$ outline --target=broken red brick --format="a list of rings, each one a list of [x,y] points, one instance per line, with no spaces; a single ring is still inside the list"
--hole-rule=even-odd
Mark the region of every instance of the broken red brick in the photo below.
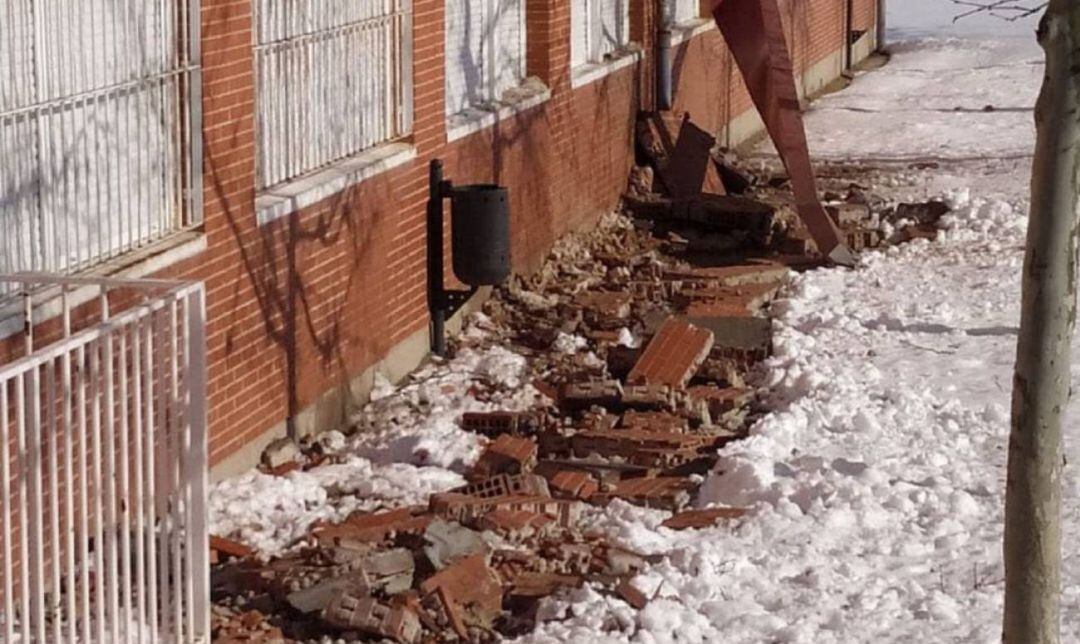
[[[536,599],[549,596],[564,588],[579,588],[583,585],[585,580],[582,576],[530,571],[521,573],[515,577],[510,592],[511,597],[516,598]]]
[[[385,540],[392,535],[409,534],[422,534],[433,518],[423,506],[419,506],[372,514],[358,514],[351,516],[342,523],[321,527],[313,531],[313,534],[321,544],[332,545],[343,545],[347,543],[377,543]]]
[[[564,387],[559,398],[561,406],[568,411],[588,409],[593,406],[609,407],[619,404],[623,391],[621,383],[615,379],[610,381],[570,383]]]
[[[624,580],[614,589],[617,595],[637,610],[641,610],[646,607],[648,600],[644,594],[632,584],[630,580]]]
[[[470,474],[470,480],[478,480],[501,474],[518,474],[528,472],[535,466],[538,450],[536,443],[527,438],[504,435],[500,436],[486,448]]]
[[[472,524],[488,513],[500,509],[518,511],[522,510],[551,516],[561,527],[568,527],[576,523],[580,512],[579,503],[561,499],[555,499],[545,496],[530,496],[514,495],[490,498],[482,498],[452,493],[439,493],[431,496],[430,505],[432,512],[445,519],[457,521],[463,524]]]
[[[530,474],[523,474],[513,475],[501,474],[452,490],[450,492],[481,498],[491,498],[512,495],[539,496],[550,496],[547,481],[541,476]]]
[[[695,529],[710,527],[723,520],[728,520],[740,518],[746,515],[748,510],[744,508],[730,507],[723,508],[712,508],[700,510],[691,510],[678,513],[664,521],[661,525],[674,530]]]
[[[548,515],[522,510],[496,509],[482,516],[478,523],[478,527],[483,530],[490,530],[506,537],[522,539],[528,538],[545,531],[555,523],[554,519]]]
[[[646,507],[673,510],[677,510],[689,503],[689,493],[695,486],[689,479],[682,477],[659,477],[651,478],[630,479],[620,482],[608,495],[612,497],[620,498]]]
[[[549,486],[555,496],[561,498],[588,500],[598,491],[599,485],[595,479],[585,471],[578,471],[564,470],[558,472],[549,479]]]
[[[716,419],[731,411],[748,405],[753,397],[753,390],[745,388],[721,388],[709,385],[689,387],[688,392],[691,399],[706,402],[711,416]]]
[[[595,318],[618,319],[626,318],[630,313],[632,297],[629,293],[619,292],[589,291],[578,298],[578,303],[587,310],[594,314]]]
[[[253,554],[253,550],[244,544],[225,538],[217,536],[211,536],[209,540],[209,546],[212,552],[217,554],[218,556],[223,555],[227,557],[243,559]]]
[[[421,584],[421,592],[428,596],[437,594],[439,600],[459,635],[467,638],[468,634],[465,625],[476,625],[487,627],[497,618],[502,609],[502,587],[496,574],[486,563],[484,555],[478,554],[462,558],[438,572]]]
[[[646,467],[670,467],[691,461],[700,456],[715,445],[717,438],[709,434],[666,432],[660,432],[636,429],[624,429],[605,432],[579,432],[570,439],[575,456],[583,458],[593,454],[608,458],[615,457],[621,458],[623,462]]]
[[[631,410],[622,415],[620,426],[624,429],[637,429],[649,431],[685,433],[690,428],[687,419],[669,412],[655,411],[635,411]]]
[[[491,437],[497,436],[501,434],[516,434],[528,421],[524,414],[518,412],[497,411],[493,412],[467,412],[463,414],[460,424],[463,429]]]
[[[389,638],[406,644],[418,641],[421,633],[419,618],[414,611],[404,606],[388,606],[369,596],[356,596],[350,593],[343,593],[336,596],[323,612],[323,620],[336,627],[345,630],[355,630],[370,635]]]
[[[628,381],[633,384],[665,385],[675,388],[680,388],[686,385],[708,355],[714,343],[713,331],[699,328],[685,321],[670,316],[650,342],[628,377]]]

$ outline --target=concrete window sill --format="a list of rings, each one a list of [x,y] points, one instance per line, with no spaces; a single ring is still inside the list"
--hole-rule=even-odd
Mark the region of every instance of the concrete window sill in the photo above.
[[[529,78],[520,87],[505,91],[502,100],[486,105],[473,107],[447,117],[446,125],[447,131],[447,142],[452,142],[493,126],[498,122],[529,109],[539,106],[552,98],[550,89],[537,78]]]
[[[158,241],[114,258],[76,274],[80,277],[107,277],[127,279],[143,278],[159,272],[178,262],[194,257],[207,250],[206,234],[197,230],[187,230],[173,233]],[[60,316],[63,310],[60,287],[44,288],[32,297],[33,318],[36,325]],[[0,300],[0,340],[14,336],[24,330],[23,301],[21,297]],[[81,286],[68,291],[68,300],[72,309],[99,296],[96,286]]]
[[[412,144],[404,142],[390,142],[375,147],[336,163],[324,169],[266,190],[257,195],[255,205],[257,222],[260,226],[289,215],[372,177],[409,162],[416,157],[416,149]]]
[[[642,58],[642,53],[638,45],[631,45],[626,48],[612,53],[610,59],[600,62],[583,64],[571,70],[571,87],[575,89],[597,81],[606,76],[636,63]]]
[[[675,46],[688,41],[699,35],[703,34],[716,28],[716,24],[714,19],[710,17],[701,17],[675,24],[667,27],[671,34],[671,45]]]

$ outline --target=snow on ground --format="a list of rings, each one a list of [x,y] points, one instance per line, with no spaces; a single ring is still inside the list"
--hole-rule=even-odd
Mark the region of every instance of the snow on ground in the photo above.
[[[584,588],[545,603],[538,630],[521,641],[544,642],[928,642],[999,642],[1003,571],[1000,551],[1005,451],[1032,138],[1031,111],[1040,74],[1038,49],[1010,35],[976,38],[938,31],[936,19],[919,12],[936,0],[907,0],[914,26],[892,21],[898,32],[923,38],[894,45],[893,62],[816,105],[807,120],[815,155],[872,164],[889,179],[873,189],[897,200],[944,196],[955,206],[938,239],[867,254],[857,270],[819,270],[799,276],[776,309],[776,353],[760,375],[773,411],[753,426],[751,437],[726,448],[703,488],[701,504],[747,505],[753,514],[735,525],[676,533],[660,526],[666,514],[618,502],[588,516],[593,526],[633,549],[668,556],[634,581],[653,599],[640,614],[618,599]],[[398,393],[385,386],[366,412],[378,433],[330,440],[342,463],[276,479],[256,474],[220,484],[212,495],[214,531],[234,531],[267,553],[289,546],[312,521],[383,502],[410,502],[459,483],[461,470],[476,457],[479,443],[452,422],[464,410],[532,404],[537,394],[521,384],[522,358],[496,349],[486,354],[466,354],[447,369],[426,368]],[[1080,641],[1080,540],[1065,539],[1064,641]],[[1080,479],[1066,468],[1065,534],[1080,535]],[[936,167],[911,168],[912,159],[934,160]],[[1070,444],[1070,463],[1080,459]]]
[[[773,412],[756,424],[749,439],[727,447],[703,489],[701,504],[749,505],[755,512],[738,525],[677,534],[658,526],[664,515],[617,503],[595,523],[625,545],[669,557],[635,581],[654,601],[639,615],[618,600],[585,589],[546,605],[541,629],[523,640],[539,642],[999,642],[1003,584],[1001,541],[1008,412],[1018,319],[1019,287],[1033,131],[1030,114],[1040,77],[1037,49],[1009,39],[936,39],[902,43],[890,65],[816,105],[807,122],[815,152],[834,158],[888,160],[932,157],[940,166],[915,172],[905,163],[892,163],[894,198],[946,195],[955,207],[936,243],[921,242],[866,255],[857,270],[820,270],[800,276],[776,309],[776,351],[763,377]],[[1080,542],[1066,537],[1062,641],[1080,641]],[[1080,535],[1080,479],[1066,468],[1065,534]],[[982,104],[1011,107],[1011,112],[947,111],[948,106],[978,107]],[[1080,457],[1070,444],[1070,463]],[[1072,404],[1068,426],[1078,417]]]
[[[300,540],[316,520],[339,521],[355,511],[426,503],[429,495],[465,484],[462,474],[479,456],[485,439],[460,429],[457,422],[463,412],[534,408],[542,396],[530,385],[521,381],[526,366],[524,358],[497,345],[482,352],[466,349],[447,364],[431,364],[410,376],[410,382],[397,389],[381,378],[369,403],[356,420],[363,429],[350,439],[334,431],[320,439],[332,462],[306,471],[296,471],[280,478],[255,471],[216,484],[210,494],[210,533],[238,538],[267,556],[280,553]]]

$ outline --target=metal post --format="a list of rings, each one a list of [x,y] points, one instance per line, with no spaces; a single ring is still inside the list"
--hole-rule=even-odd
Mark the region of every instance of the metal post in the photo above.
[[[428,299],[431,318],[431,351],[438,356],[444,356],[446,351],[445,329],[444,264],[443,235],[444,218],[443,201],[444,196],[443,185],[443,167],[440,159],[431,160],[429,171],[429,197],[427,217],[428,257]]]
[[[885,51],[886,43],[886,33],[887,25],[886,21],[887,5],[887,0],[878,0],[876,12],[877,23],[876,28],[876,47],[877,51]]]

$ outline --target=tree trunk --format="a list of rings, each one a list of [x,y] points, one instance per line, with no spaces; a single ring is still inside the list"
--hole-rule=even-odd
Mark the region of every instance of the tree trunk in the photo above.
[[[1009,644],[1057,644],[1059,640],[1061,475],[1064,466],[1061,421],[1070,393],[1070,349],[1076,309],[1077,204],[1080,185],[1080,47],[1080,0],[1051,0],[1039,28],[1038,39],[1046,54],[1046,72],[1035,112],[1037,135],[1031,187],[1031,205],[1022,287],[1022,312],[1013,390],[1011,433],[1009,441],[1004,550],[1006,580],[1003,640]]]

